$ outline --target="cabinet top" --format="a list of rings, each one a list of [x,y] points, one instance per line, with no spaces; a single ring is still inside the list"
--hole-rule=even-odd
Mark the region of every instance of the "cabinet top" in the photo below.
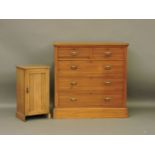
[[[27,69],[45,69],[45,68],[49,69],[50,67],[49,66],[37,65],[23,65],[25,66],[21,65],[20,66],[16,66],[16,68]]]
[[[52,45],[57,46],[104,46],[102,45],[107,46],[128,46],[129,44],[125,42],[56,42]]]

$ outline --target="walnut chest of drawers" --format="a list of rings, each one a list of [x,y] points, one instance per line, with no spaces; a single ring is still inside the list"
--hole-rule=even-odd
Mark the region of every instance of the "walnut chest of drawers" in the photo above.
[[[119,118],[128,117],[128,113],[126,105],[126,98],[127,58],[127,51],[128,43],[54,43],[55,63],[55,97],[54,114],[54,118],[115,118]]]

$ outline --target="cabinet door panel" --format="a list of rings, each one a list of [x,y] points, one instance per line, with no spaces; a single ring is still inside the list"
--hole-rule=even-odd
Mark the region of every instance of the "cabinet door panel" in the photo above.
[[[49,102],[48,85],[48,72],[43,71],[33,72],[35,71],[30,71],[28,72],[27,81],[27,85],[26,89],[27,99],[26,106],[27,111],[26,111],[28,115],[40,114],[47,113],[48,113],[48,106]]]

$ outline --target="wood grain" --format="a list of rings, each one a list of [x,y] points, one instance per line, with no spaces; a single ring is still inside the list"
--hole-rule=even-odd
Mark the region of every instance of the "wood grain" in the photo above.
[[[19,118],[21,115],[23,120],[26,118],[24,118],[25,112],[25,73],[23,69],[21,69],[17,68],[16,71],[16,104],[17,102],[16,110],[18,114]]]
[[[103,93],[73,93],[69,93],[63,92],[65,93],[60,93],[59,98],[59,107],[91,107],[123,107],[123,96],[119,95],[115,95],[107,94],[109,95],[104,95],[104,91]]]
[[[125,58],[125,52],[123,50],[124,46],[123,48],[114,47],[108,48],[102,47],[100,48],[94,48],[93,51],[93,56],[94,58],[98,58],[106,60],[124,60]]]
[[[54,118],[57,119],[65,119],[86,118],[92,119],[93,118],[126,118],[128,117],[128,113],[127,108],[103,108],[99,107],[101,108],[55,108],[54,111]]]
[[[73,59],[76,58],[74,59],[79,58],[89,58],[90,56],[90,52],[93,50],[90,48],[72,48],[68,47],[70,48],[59,48],[58,57],[61,58],[71,58]]]
[[[56,47],[54,47],[54,52],[55,50],[54,55],[54,107],[56,108],[58,105],[58,93],[59,81],[57,80],[58,78],[58,60],[57,62],[58,58],[58,48]]]
[[[24,70],[29,69],[49,69],[51,67],[47,66],[37,65],[38,66],[34,65],[29,65],[25,66],[19,65],[21,66],[16,66],[16,68],[22,69],[26,69]]]
[[[25,120],[26,116],[29,116],[43,114],[49,114],[49,90],[49,68],[40,67],[22,67],[18,66],[17,69],[17,83],[16,81],[17,87],[17,111],[16,116],[22,120]]]
[[[102,46],[107,47],[105,46],[113,47],[117,46],[115,47],[123,46],[127,46],[130,44],[123,42],[56,42],[52,44],[57,47],[62,47],[66,46],[70,47],[75,46],[73,47],[80,46],[80,47],[83,46],[81,47],[86,46],[92,46],[90,47]]]
[[[88,91],[92,92],[91,91],[103,92],[108,94],[109,93],[121,93],[123,90],[123,86],[124,80],[122,79],[104,79],[104,81],[102,77],[85,77],[81,78],[75,77],[62,77],[58,79],[59,83],[59,88],[58,86],[59,91],[71,92],[82,91],[88,92]]]
[[[104,117],[127,117],[126,98],[126,92],[127,84],[126,86],[127,72],[127,43],[86,43],[59,43],[54,43],[55,55],[55,97],[54,118],[87,118],[91,117],[95,118]],[[75,53],[71,54],[73,48],[75,49]],[[110,80],[110,86],[109,82]],[[107,82],[107,84],[104,83]]]
[[[105,74],[115,74],[112,76],[116,76],[114,75],[119,73],[122,74],[123,74],[123,66],[125,65],[125,61],[90,61],[92,60],[84,61],[79,61],[73,60],[75,61],[59,61],[58,63],[58,67],[59,75],[62,76],[66,76],[70,77],[72,75],[76,76],[80,75],[88,75],[90,76],[96,74],[99,76]]]

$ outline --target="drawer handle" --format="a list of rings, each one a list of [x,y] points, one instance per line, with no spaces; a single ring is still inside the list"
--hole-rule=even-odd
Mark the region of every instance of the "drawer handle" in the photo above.
[[[71,54],[72,56],[76,56],[78,53],[76,51],[72,51]]]
[[[77,82],[75,81],[73,81],[70,83],[73,87],[73,85],[77,85]]]
[[[111,85],[112,82],[110,81],[105,81],[106,86],[107,85]]]
[[[106,66],[105,67],[106,70],[111,70],[112,68],[112,66],[110,65],[108,65]]]
[[[108,102],[112,100],[113,99],[109,97],[105,97],[104,99],[107,103],[108,100]]]
[[[70,101],[75,102],[73,101],[77,101],[77,98],[72,97],[71,96]]]
[[[104,55],[108,57],[112,55],[112,52],[106,51],[108,52],[104,52]]]
[[[76,65],[72,65],[71,68],[72,70],[76,70],[77,68],[77,66]]]

